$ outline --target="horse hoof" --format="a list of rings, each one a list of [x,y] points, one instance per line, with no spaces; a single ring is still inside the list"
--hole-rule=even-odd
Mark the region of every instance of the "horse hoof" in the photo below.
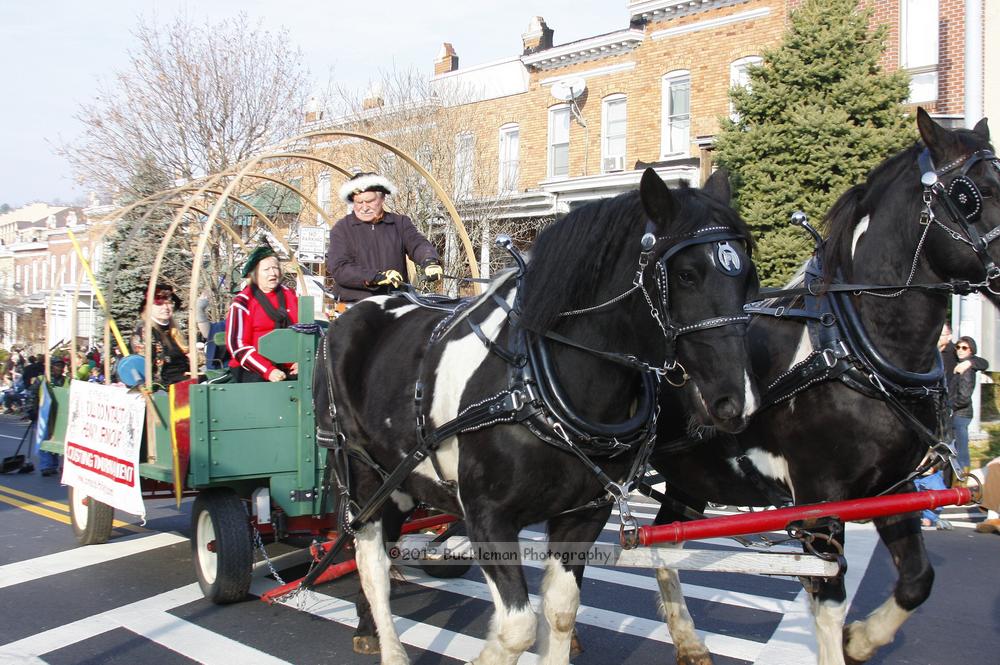
[[[676,659],[678,665],[714,665],[709,651],[702,652],[693,654],[683,654],[678,653]]]
[[[868,661],[868,659],[860,660],[854,658],[848,653],[851,637],[851,626],[849,625],[844,627],[843,632],[843,652],[845,665],[862,665]]]
[[[378,655],[380,651],[379,639],[375,636],[353,636],[353,651],[358,654],[365,655]]]
[[[573,659],[581,655],[584,650],[577,634],[576,630],[574,629],[571,639],[570,652],[570,658]]]

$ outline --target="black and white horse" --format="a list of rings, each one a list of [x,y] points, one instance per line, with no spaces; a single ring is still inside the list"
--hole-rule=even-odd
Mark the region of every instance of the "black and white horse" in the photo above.
[[[916,468],[928,449],[927,431],[935,429],[938,403],[922,392],[940,377],[937,343],[950,298],[946,288],[829,294],[841,303],[834,314],[855,322],[847,346],[829,345],[825,359],[814,343],[826,328],[838,336],[838,330],[814,318],[811,328],[793,317],[756,316],[749,327],[752,360],[764,404],[743,433],[713,437],[683,450],[658,449],[651,462],[666,478],[669,495],[700,511],[708,501],[733,505],[765,506],[780,501],[782,493],[802,504],[872,496],[890,490]],[[963,279],[977,286],[996,305],[997,270],[993,262],[1000,259],[1000,243],[989,244],[1000,232],[1000,175],[984,119],[972,130],[944,130],[920,108],[917,123],[923,142],[888,159],[872,171],[866,182],[846,192],[827,216],[827,235],[822,254],[827,277],[839,274],[844,283],[879,285],[926,284]],[[821,664],[868,661],[878,648],[891,642],[904,621],[929,596],[934,575],[923,544],[918,515],[907,514],[876,519],[875,525],[898,571],[894,595],[864,620],[843,627],[847,607],[843,576],[819,583],[810,591]],[[674,571],[659,570],[657,576],[679,663],[711,663],[709,653],[695,632]],[[655,522],[667,523],[684,518],[680,509],[665,502]],[[802,299],[769,303],[773,314],[804,308]],[[825,379],[810,387],[790,376],[808,373]],[[679,434],[668,429],[674,421],[662,419],[661,442]],[[837,375],[839,362],[851,364],[856,370]],[[922,437],[912,416],[926,428]],[[901,490],[913,490],[906,481]]]
[[[645,171],[638,191],[583,206],[544,230],[537,239],[523,280],[508,275],[495,281],[486,294],[452,314],[419,307],[403,297],[377,297],[362,301],[334,322],[321,347],[314,388],[320,437],[343,442],[348,458],[358,569],[366,602],[359,601],[361,624],[355,640],[378,641],[383,664],[409,662],[393,625],[389,604],[389,561],[383,540],[395,541],[403,518],[420,502],[464,517],[471,541],[504,553],[516,549],[520,530],[533,523],[547,522],[551,554],[570,554],[593,544],[610,515],[611,504],[601,498],[630,489],[627,480],[643,466],[635,461],[652,436],[658,412],[655,367],[676,383],[687,378],[688,408],[700,422],[727,431],[742,430],[756,403],[748,371],[743,303],[756,284],[746,227],[729,206],[729,182],[716,175],[703,190],[667,187],[652,170]],[[536,640],[536,622],[521,566],[481,563],[496,607],[489,636],[476,663],[514,663]],[[543,662],[568,663],[583,565],[554,557],[548,561],[543,588]],[[469,413],[493,411],[498,413],[439,441],[437,452],[419,461],[386,502],[366,516],[365,504],[412,450]],[[592,452],[590,467],[571,448]]]

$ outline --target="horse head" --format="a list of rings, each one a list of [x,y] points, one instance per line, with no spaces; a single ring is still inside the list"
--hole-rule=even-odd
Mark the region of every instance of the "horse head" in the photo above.
[[[986,287],[983,292],[994,304],[1000,306],[1000,221],[1000,164],[990,143],[989,129],[985,118],[979,121],[972,130],[949,130],[939,125],[922,108],[917,111],[917,123],[925,149],[920,153],[919,162],[925,207],[925,219],[941,232],[926,248],[927,258],[933,270],[941,277],[966,281]]]
[[[730,206],[731,195],[727,173],[718,170],[700,190],[683,187],[671,191],[652,169],[646,169],[640,184],[640,200],[657,236],[650,262],[656,269],[647,272],[647,298],[653,311],[658,311],[667,341],[667,382],[684,389],[682,398],[701,424],[736,433],[743,429],[758,403],[751,373],[745,337],[747,320],[742,306],[756,291],[758,284],[756,270],[751,260],[752,242],[746,226]]]

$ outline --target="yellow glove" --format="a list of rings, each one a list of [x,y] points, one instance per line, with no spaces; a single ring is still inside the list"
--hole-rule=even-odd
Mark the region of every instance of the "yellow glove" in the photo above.
[[[430,263],[424,269],[424,273],[426,280],[432,282],[440,280],[443,274],[443,270],[441,265],[436,263]]]
[[[393,288],[399,288],[403,283],[403,277],[399,272],[393,269],[389,269],[378,273],[373,280],[373,284],[376,286],[390,286]]]

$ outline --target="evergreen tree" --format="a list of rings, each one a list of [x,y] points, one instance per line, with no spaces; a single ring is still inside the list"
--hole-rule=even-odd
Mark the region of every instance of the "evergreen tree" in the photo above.
[[[871,168],[915,139],[914,123],[902,106],[908,95],[908,76],[900,70],[887,75],[878,64],[884,48],[885,26],[870,30],[871,7],[859,8],[857,0],[805,0],[791,15],[790,27],[779,47],[764,54],[764,63],[749,69],[750,88],[735,88],[730,92],[736,119],[723,119],[716,150],[718,162],[734,173],[736,205],[753,230],[759,245],[756,260],[764,284],[783,285],[813,250],[806,232],[787,223],[792,212],[802,209],[816,224],[841,194],[862,179]]]
[[[156,255],[177,208],[150,203],[137,206],[110,231],[105,239],[102,262],[97,277],[112,316],[127,340],[144,300]],[[182,223],[173,236],[160,271],[159,280],[173,285],[186,307],[187,291],[191,275],[192,256],[186,225]],[[122,201],[124,206],[173,186],[167,175],[160,170],[152,159],[145,159],[130,183],[129,191],[136,192],[135,197]],[[183,324],[184,312],[177,311],[174,319]]]

